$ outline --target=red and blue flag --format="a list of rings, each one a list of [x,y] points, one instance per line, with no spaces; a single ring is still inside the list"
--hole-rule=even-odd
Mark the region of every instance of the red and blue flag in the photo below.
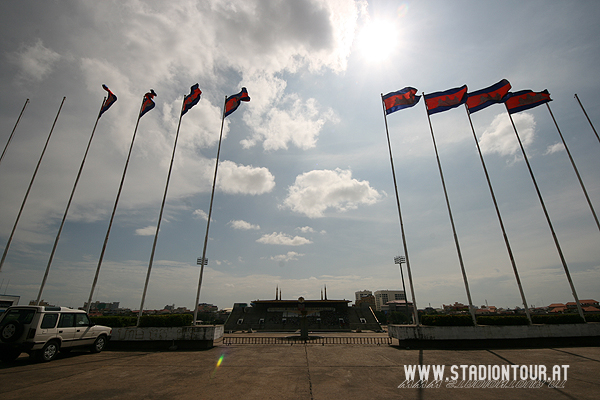
[[[416,104],[419,102],[421,96],[416,96],[417,89],[410,87],[406,87],[398,91],[392,92],[387,94],[382,97],[385,107],[385,111],[388,115],[396,111],[414,106]]]
[[[467,93],[466,105],[470,113],[476,112],[494,104],[506,101],[508,92],[511,88],[511,84],[505,78],[491,86],[471,93]]]
[[[117,96],[113,94],[111,90],[104,84],[102,86],[104,90],[108,91],[108,95],[103,104],[100,113],[99,117],[111,107],[117,100]]]
[[[429,115],[445,111],[457,107],[466,102],[467,94],[467,85],[463,85],[462,87],[450,89],[446,91],[433,93],[424,95],[427,111]]]
[[[505,103],[509,114],[511,114],[529,109],[548,102],[552,100],[547,89],[541,92],[536,92],[529,90],[523,90],[518,92],[513,93],[509,93],[508,97]]]
[[[182,110],[181,115],[182,116],[194,106],[199,102],[201,95],[202,91],[199,88],[199,84],[197,83],[191,87],[191,91],[189,95],[185,96]]]
[[[157,95],[154,91],[152,88],[149,92],[144,95],[144,99],[142,107],[140,113],[139,118],[140,118],[155,107],[155,103],[152,99]]]
[[[235,111],[239,106],[241,101],[249,102],[250,100],[247,90],[244,86],[239,93],[226,98],[225,104],[225,108],[224,117],[226,117]]]

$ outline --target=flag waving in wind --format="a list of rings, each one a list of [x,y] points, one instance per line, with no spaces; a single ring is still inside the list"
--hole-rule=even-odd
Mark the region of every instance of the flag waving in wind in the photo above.
[[[548,102],[552,100],[547,89],[541,92],[534,92],[530,90],[523,90],[518,92],[513,93],[509,93],[509,97],[506,101],[506,106],[509,113],[511,114],[529,109]]]
[[[421,96],[416,96],[417,89],[411,87],[407,87],[398,91],[389,93],[383,96],[382,98],[385,105],[385,111],[388,115],[394,112],[402,109],[411,107],[418,103]]]
[[[250,100],[247,90],[244,86],[239,93],[226,98],[225,105],[225,110],[224,117],[226,117],[232,113],[238,108],[241,101],[249,102]]]
[[[182,116],[194,106],[199,102],[201,95],[202,91],[199,88],[199,84],[197,83],[191,87],[191,91],[189,95],[185,96],[184,101],[183,108],[181,113],[181,117]]]
[[[462,87],[456,88],[441,92],[437,92],[425,95],[426,107],[429,115],[445,111],[459,106],[466,102],[467,86],[463,85]]]
[[[139,118],[140,118],[155,107],[155,103],[152,99],[157,95],[154,91],[152,88],[149,92],[144,95],[144,100],[141,111],[140,112]]]
[[[483,109],[493,104],[504,102],[507,94],[511,88],[510,84],[506,79],[502,79],[501,81],[489,87],[467,94],[466,104],[470,113],[473,113]]]
[[[117,97],[112,92],[104,83],[102,86],[104,90],[108,91],[108,96],[104,102],[102,106],[101,111],[99,117],[105,112],[117,101]]]

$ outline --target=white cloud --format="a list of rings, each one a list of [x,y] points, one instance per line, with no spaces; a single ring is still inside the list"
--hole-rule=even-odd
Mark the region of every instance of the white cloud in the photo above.
[[[274,177],[267,168],[238,165],[233,162],[225,160],[219,163],[217,183],[219,188],[224,192],[232,194],[249,194],[256,195],[270,192],[275,186]]]
[[[238,230],[256,230],[260,229],[260,225],[254,225],[242,220],[233,220],[228,223],[235,229]]]
[[[292,251],[290,251],[286,253],[288,254],[277,255],[275,256],[271,256],[270,259],[274,261],[281,262],[296,261],[301,257],[305,255]]]
[[[309,226],[304,226],[306,227],[302,227],[296,228],[296,229],[303,233],[314,233],[316,232],[313,228]],[[322,234],[326,234],[326,230],[322,230],[318,233]]]
[[[314,170],[297,176],[295,183],[288,188],[288,195],[283,204],[296,212],[302,213],[312,218],[322,217],[326,209],[332,208],[342,212],[357,208],[359,204],[374,204],[381,198],[381,194],[371,187],[368,181],[359,181],[353,178],[350,170],[335,169],[335,171],[329,170]]]
[[[219,106],[214,106],[208,101],[201,99],[198,104],[185,114],[181,121],[179,145],[194,148],[204,148],[212,146],[218,143],[220,130],[214,128],[219,126],[221,122],[222,110]],[[176,132],[178,122],[180,113],[183,95],[169,103],[163,103],[163,121],[169,128],[169,132]],[[223,138],[225,139],[229,129],[227,120],[224,121]]]
[[[137,229],[136,228],[135,234],[141,236],[151,236],[155,235],[156,231],[156,226],[146,226],[148,227]]]
[[[484,132],[479,141],[480,146],[483,154],[499,153],[502,156],[515,155],[520,149],[515,133],[509,118],[505,113],[496,116],[488,128]],[[533,115],[528,113],[517,113],[512,115],[516,127],[522,142],[525,148],[533,142],[535,133],[535,121]]]
[[[313,72],[326,67],[339,72],[346,68],[357,20],[363,11],[361,7],[362,3],[346,0],[321,0],[317,1],[270,2],[250,1],[230,3],[215,0],[208,11],[212,14],[212,20],[216,27],[216,36],[220,43],[227,43],[228,47],[222,49],[220,56],[226,58],[240,69],[252,74],[258,70],[295,72],[300,66],[305,65]],[[212,43],[214,38],[208,38]]]
[[[301,149],[309,149],[316,145],[317,138],[324,124],[329,121],[336,123],[339,121],[332,109],[328,108],[323,112],[319,112],[318,105],[315,99],[311,98],[303,102],[297,95],[288,95],[281,98],[277,105],[286,109],[272,107],[264,114],[249,113],[245,115],[245,122],[253,128],[254,133],[250,138],[240,141],[245,148],[253,147],[257,142],[262,141],[264,150],[269,151],[288,148],[289,143]]]
[[[544,154],[545,155],[553,154],[557,152],[564,151],[565,149],[564,144],[562,143],[556,143],[554,144],[549,146]]]
[[[208,219],[208,214],[204,211],[200,209],[198,209],[193,212],[193,216],[200,218],[207,221]]]
[[[257,240],[258,243],[280,245],[299,246],[312,243],[313,242],[303,237],[298,236],[292,237],[286,234],[273,232],[272,234],[266,234]]]
[[[18,51],[9,55],[10,60],[21,68],[20,75],[23,78],[27,78],[36,81],[40,81],[50,73],[56,63],[61,57],[58,53],[44,46],[42,41],[39,38],[34,45],[23,47]]]

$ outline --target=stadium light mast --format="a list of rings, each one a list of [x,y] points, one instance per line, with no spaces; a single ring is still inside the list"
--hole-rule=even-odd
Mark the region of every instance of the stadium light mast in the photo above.
[[[201,265],[202,273],[205,265],[208,265],[208,260],[209,259],[200,257],[198,258],[197,259],[197,265]],[[198,299],[197,297],[196,302],[196,303],[194,307],[193,322],[193,326],[196,326],[198,310]]]
[[[405,313],[408,314],[407,296],[405,287],[405,283],[403,275],[402,266],[402,264],[406,262],[406,260],[405,256],[397,256],[395,257],[394,258],[394,262],[399,265],[400,273],[402,282],[403,292],[405,297],[404,302],[405,300]]]

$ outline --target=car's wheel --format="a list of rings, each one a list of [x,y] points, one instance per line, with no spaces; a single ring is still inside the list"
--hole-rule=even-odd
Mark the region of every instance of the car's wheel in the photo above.
[[[17,321],[10,321],[0,328],[0,340],[7,342],[13,342],[17,340],[22,334],[24,329],[22,324]]]
[[[1,351],[0,352],[0,360],[6,362],[11,362],[17,359],[21,353],[21,351],[16,349],[6,349]]]
[[[38,359],[39,361],[48,362],[54,360],[58,354],[59,350],[59,344],[55,341],[48,341],[41,350],[40,349],[38,355]]]
[[[91,349],[92,354],[93,353],[98,353],[102,351],[106,345],[107,341],[107,340],[106,336],[102,335],[100,335],[95,341]]]

